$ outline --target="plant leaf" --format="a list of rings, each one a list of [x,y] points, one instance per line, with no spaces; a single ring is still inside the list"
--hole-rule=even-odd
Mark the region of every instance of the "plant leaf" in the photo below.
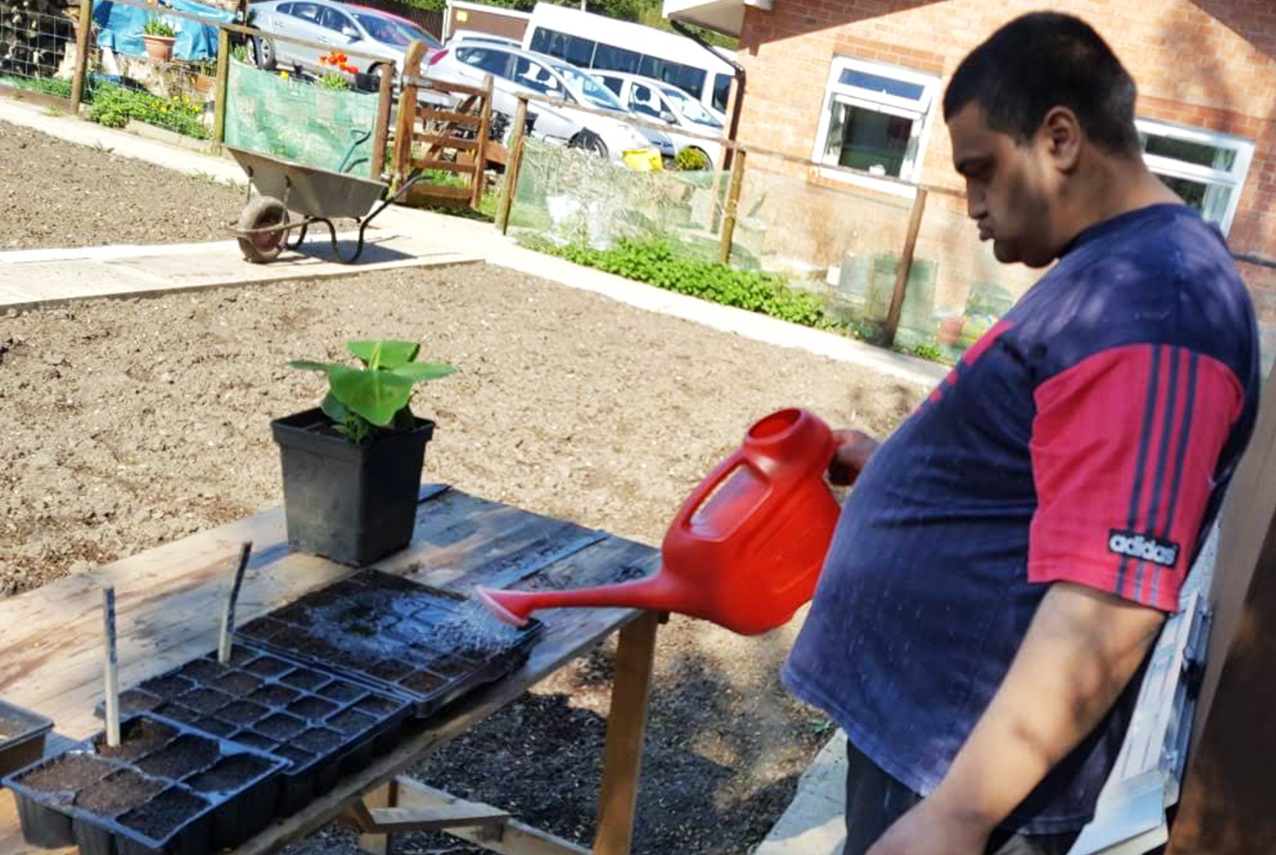
[[[390,423],[396,412],[407,404],[411,394],[412,382],[389,371],[358,370],[343,366],[333,366],[328,369],[332,392],[342,404],[374,425],[384,427]]]
[[[302,360],[293,360],[288,362],[289,366],[297,369],[306,370],[328,372],[329,368],[337,364],[333,363],[325,363]]]
[[[335,423],[339,425],[345,422],[348,417],[350,411],[336,396],[330,389],[325,397],[321,405],[321,409],[324,414]]]
[[[366,342],[347,342],[347,349],[367,366],[377,365],[377,367],[391,369],[410,362],[415,359],[420,347],[418,343],[399,341],[370,341]]]
[[[414,383],[437,379],[454,373],[455,369],[450,365],[435,363],[411,362],[393,369],[390,373]]]

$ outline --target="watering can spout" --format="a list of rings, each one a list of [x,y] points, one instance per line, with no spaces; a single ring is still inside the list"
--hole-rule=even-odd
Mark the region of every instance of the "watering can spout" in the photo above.
[[[479,586],[474,589],[475,596],[505,623],[515,626],[525,626],[531,613],[540,609],[570,607],[603,607],[634,608],[664,611],[676,611],[686,607],[689,600],[680,590],[676,580],[664,574],[657,574],[646,578],[615,584],[571,590],[545,591],[495,590]]]

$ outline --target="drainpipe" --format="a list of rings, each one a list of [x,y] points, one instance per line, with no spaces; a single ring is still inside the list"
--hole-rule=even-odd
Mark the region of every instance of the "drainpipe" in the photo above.
[[[734,97],[730,106],[727,131],[727,140],[734,142],[737,136],[741,102],[744,94],[746,75],[744,67],[734,60],[726,58],[694,31],[678,20],[670,18],[670,23],[676,31],[692,40],[717,58],[730,64],[734,69]],[[734,151],[729,147],[724,147],[724,161],[720,168],[724,171],[730,168]]]

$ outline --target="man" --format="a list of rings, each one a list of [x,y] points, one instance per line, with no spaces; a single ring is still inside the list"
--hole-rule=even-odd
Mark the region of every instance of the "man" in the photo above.
[[[810,614],[784,670],[785,683],[800,697],[825,709],[848,733],[847,855],[900,855],[1065,852],[1088,819],[1124,736],[1142,667],[1167,613],[1176,611],[1181,584],[1253,427],[1259,377],[1255,316],[1222,237],[1144,167],[1133,117],[1136,85],[1103,40],[1085,22],[1042,12],[1013,20],[970,54],[958,67],[943,99],[957,170],[966,180],[969,214],[1002,263],[1057,264],[967,354],[947,379],[882,445],[849,431],[833,468],[854,479]]]

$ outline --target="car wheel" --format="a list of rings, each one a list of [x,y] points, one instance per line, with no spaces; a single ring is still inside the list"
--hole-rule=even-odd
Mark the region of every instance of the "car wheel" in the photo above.
[[[275,70],[277,60],[274,43],[268,38],[254,35],[253,40],[254,61],[258,67],[267,70]]]
[[[569,147],[580,149],[596,154],[604,159],[608,158],[608,150],[606,145],[597,134],[587,129],[582,129],[569,143]]]

